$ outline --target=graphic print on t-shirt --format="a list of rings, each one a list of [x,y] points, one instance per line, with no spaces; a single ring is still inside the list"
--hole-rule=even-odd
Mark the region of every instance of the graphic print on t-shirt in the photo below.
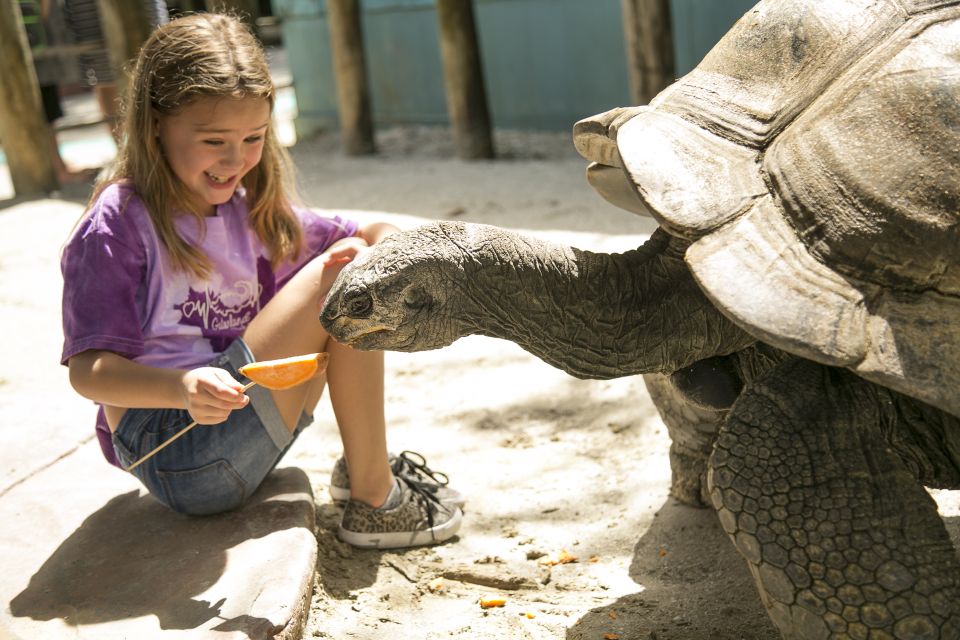
[[[175,308],[181,312],[180,325],[199,327],[203,336],[210,340],[215,351],[225,349],[228,344],[240,334],[260,310],[260,285],[257,281],[242,280],[234,282],[230,287],[219,289],[208,287],[199,292],[191,287],[186,300]]]
[[[189,287],[186,300],[173,306],[181,314],[177,324],[199,328],[203,337],[209,340],[214,353],[225,350],[231,342],[242,334],[251,321],[276,293],[276,287],[270,262],[261,256],[256,263],[256,279],[237,278],[231,286],[221,282],[195,283]],[[203,286],[203,291],[197,291],[196,285]]]

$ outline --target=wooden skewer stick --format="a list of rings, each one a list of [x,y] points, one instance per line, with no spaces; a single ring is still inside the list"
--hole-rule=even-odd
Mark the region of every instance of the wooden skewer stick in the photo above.
[[[153,456],[168,445],[186,433],[197,425],[197,421],[194,421],[179,431],[173,436],[159,445],[139,459],[130,465],[123,469],[129,472]],[[251,382],[244,386],[241,392],[245,392],[257,383]]]

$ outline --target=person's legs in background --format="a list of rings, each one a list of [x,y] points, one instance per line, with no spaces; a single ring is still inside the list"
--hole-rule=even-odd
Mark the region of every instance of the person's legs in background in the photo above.
[[[88,182],[96,176],[97,169],[87,169],[76,171],[69,169],[60,152],[55,126],[55,122],[64,115],[61,107],[58,86],[54,84],[40,85],[41,97],[45,116],[49,125],[51,149],[58,181],[61,185]]]

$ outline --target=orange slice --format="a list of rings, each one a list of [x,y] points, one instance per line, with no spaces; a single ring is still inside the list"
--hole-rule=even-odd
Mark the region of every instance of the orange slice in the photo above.
[[[325,371],[329,357],[327,353],[314,353],[279,359],[254,362],[240,367],[239,372],[254,382],[269,389],[279,390],[286,389],[296,386],[308,380],[318,373]]]
[[[501,597],[489,596],[480,597],[479,602],[480,607],[484,609],[498,607],[503,607],[506,603],[506,599]]]

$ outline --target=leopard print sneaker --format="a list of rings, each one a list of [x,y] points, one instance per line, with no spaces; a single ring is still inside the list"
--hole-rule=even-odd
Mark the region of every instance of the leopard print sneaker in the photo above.
[[[376,508],[355,500],[347,501],[337,536],[343,541],[357,547],[385,549],[414,547],[439,543],[455,535],[461,524],[462,514],[459,508],[444,506],[423,484],[398,475],[395,492],[399,491],[399,498],[392,496],[388,500],[392,506]]]
[[[426,491],[432,492],[439,501],[445,506],[463,509],[465,502],[464,496],[458,491],[448,486],[449,480],[445,473],[432,470],[427,464],[425,459],[421,454],[411,451],[404,451],[398,456],[391,453],[388,458],[393,474],[398,477],[402,476],[420,483]],[[347,502],[350,497],[350,485],[348,469],[345,457],[341,455],[336,462],[333,469],[329,486],[330,495],[335,502]]]

